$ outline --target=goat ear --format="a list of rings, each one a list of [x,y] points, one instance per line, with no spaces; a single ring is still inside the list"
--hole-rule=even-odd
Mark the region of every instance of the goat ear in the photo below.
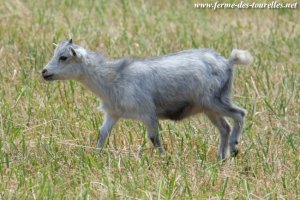
[[[76,57],[77,55],[77,54],[74,48],[72,47],[70,47],[72,54],[72,55]]]

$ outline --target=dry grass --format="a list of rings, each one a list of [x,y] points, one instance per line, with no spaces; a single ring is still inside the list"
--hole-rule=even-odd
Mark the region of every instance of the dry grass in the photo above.
[[[0,107],[0,199],[177,199],[298,199],[300,194],[300,101],[300,66],[300,41],[299,10],[202,10],[193,8],[194,1],[172,1],[164,3],[155,1],[90,1],[76,0],[31,2],[14,0],[0,2]],[[145,130],[142,124],[126,119],[118,123],[111,136],[107,148],[99,152],[95,148],[97,137],[97,130],[102,121],[102,115],[94,111],[98,104],[96,97],[78,84],[72,81],[47,84],[40,81],[40,71],[52,56],[53,44],[70,36],[76,42],[91,49],[105,52],[111,57],[119,57],[128,55],[141,56],[159,55],[184,49],[203,47],[214,48],[227,57],[233,48],[249,49],[255,58],[254,64],[248,68],[238,67],[235,81],[234,98],[237,103],[248,110],[247,119],[241,146],[241,155],[222,164],[216,160],[217,146],[219,142],[217,132],[205,117],[199,116],[177,123],[166,121],[161,122],[161,132],[168,155],[162,158],[152,148],[145,134]]]

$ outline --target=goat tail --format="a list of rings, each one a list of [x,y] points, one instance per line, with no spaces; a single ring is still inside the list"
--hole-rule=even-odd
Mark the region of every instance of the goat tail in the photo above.
[[[233,49],[229,58],[228,57],[228,61],[234,65],[248,65],[252,63],[253,62],[253,58],[251,54],[248,51],[236,49]]]

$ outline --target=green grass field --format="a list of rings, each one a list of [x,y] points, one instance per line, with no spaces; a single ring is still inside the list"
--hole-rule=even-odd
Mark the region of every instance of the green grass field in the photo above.
[[[223,10],[194,9],[194,1],[104,1],[65,0],[43,1],[0,0],[0,200],[5,199],[300,199],[300,38],[299,9],[261,10]],[[249,50],[256,60],[250,67],[237,67],[233,95],[234,102],[248,111],[242,140],[238,157],[229,159],[223,164],[218,161],[216,156],[219,143],[219,135],[211,123],[201,115],[179,122],[161,121],[161,133],[167,153],[166,157],[161,157],[148,140],[145,129],[141,123],[129,120],[121,120],[114,129],[105,149],[100,152],[95,149],[99,127],[103,120],[103,115],[96,111],[99,101],[92,93],[74,81],[46,83],[40,80],[40,72],[50,59],[54,49],[53,44],[70,37],[76,43],[90,49],[104,52],[111,58],[130,56],[140,57],[155,56],[190,48],[213,48],[227,58],[234,47]]]

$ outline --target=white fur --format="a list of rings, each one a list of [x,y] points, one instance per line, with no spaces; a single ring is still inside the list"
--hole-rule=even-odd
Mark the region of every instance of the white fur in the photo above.
[[[232,64],[244,65],[248,65],[252,63],[253,62],[253,58],[251,54],[248,51],[236,49],[233,49],[233,50],[229,58],[229,61],[233,63]]]

